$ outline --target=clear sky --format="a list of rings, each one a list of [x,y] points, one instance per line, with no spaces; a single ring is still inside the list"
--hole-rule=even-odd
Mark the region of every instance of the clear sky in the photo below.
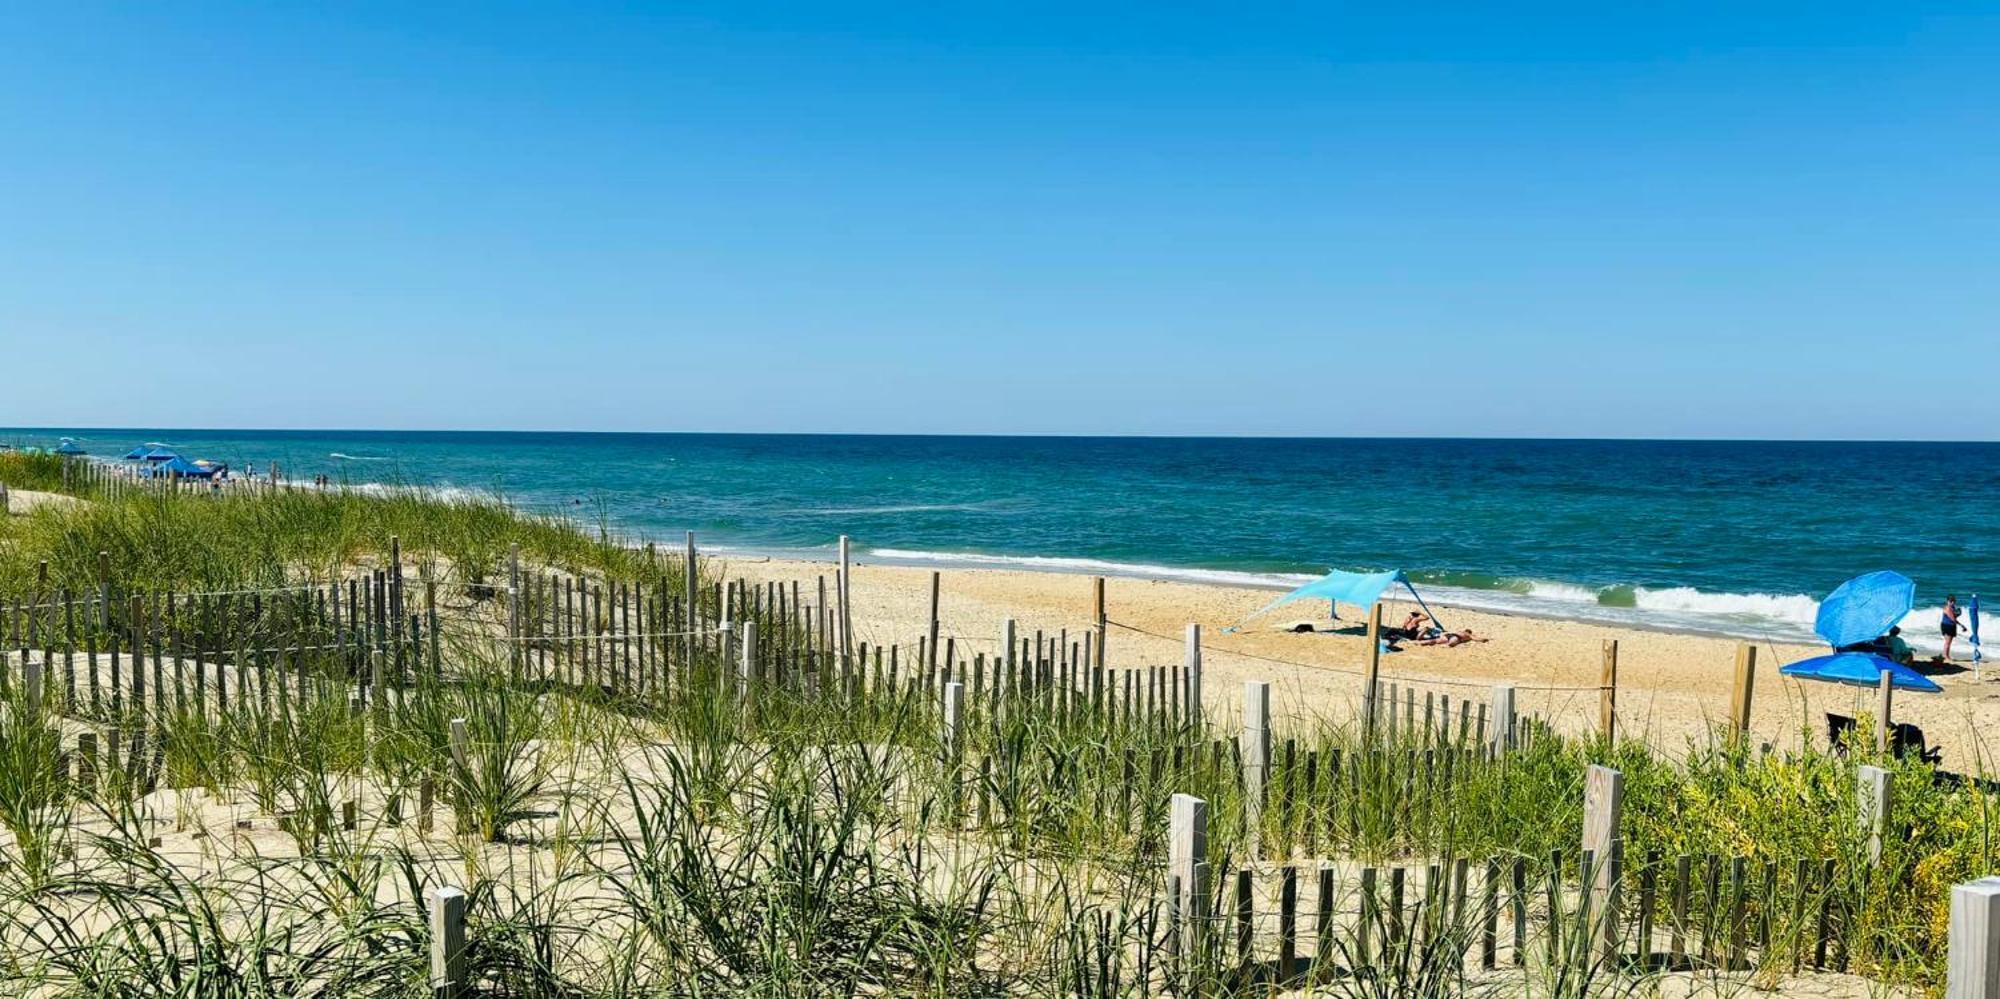
[[[588,4],[97,4],[62,0],[0,14],[0,425],[976,432],[2000,438],[2000,9],[1968,3],[1296,5]]]

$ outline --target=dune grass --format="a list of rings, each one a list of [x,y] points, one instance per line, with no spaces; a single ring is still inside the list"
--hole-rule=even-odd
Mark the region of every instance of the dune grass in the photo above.
[[[1753,864],[1838,860],[1839,946],[1856,972],[1930,989],[1942,980],[1948,888],[1996,864],[1991,794],[1939,783],[1921,763],[1894,761],[1894,812],[1880,867],[1864,878],[1854,769],[1872,750],[1762,755],[1718,739],[1669,758],[1639,743],[1568,739],[1546,732],[1498,758],[1405,733],[1370,743],[1341,719],[1302,719],[1277,734],[1323,766],[1277,768],[1255,829],[1225,731],[1058,708],[1029,695],[973,700],[954,744],[943,739],[936,695],[925,688],[869,689],[799,676],[743,679],[726,645],[702,643],[672,683],[632,691],[521,675],[494,637],[495,603],[471,601],[446,622],[437,665],[376,702],[354,704],[340,657],[304,661],[316,681],[301,700],[88,719],[62,718],[14,682],[0,696],[0,974],[27,995],[414,995],[426,992],[425,888],[452,883],[469,892],[472,975],[484,995],[1143,996],[1197,981],[1205,995],[1268,995],[1271,978],[1240,972],[1219,929],[1203,951],[1178,941],[1162,904],[1168,797],[1191,792],[1211,803],[1210,865],[1217,871],[1282,864],[1399,867],[1573,854],[1581,837],[1583,773],[1594,762],[1624,773],[1627,868],[1652,854],[1743,857]],[[0,587],[29,592],[45,559],[54,585],[87,591],[104,550],[125,586],[193,589],[285,584],[379,564],[393,535],[413,570],[465,582],[498,577],[511,544],[539,565],[633,581],[676,579],[677,569],[576,524],[414,492],[143,495],[10,519],[0,532]],[[1480,977],[1463,963],[1483,914],[1477,899],[1457,909],[1414,910],[1427,930],[1364,946],[1357,923],[1333,927],[1334,962],[1374,969],[1318,982],[1328,995],[1633,995],[1659,972],[1607,965],[1591,947],[1540,948],[1522,967]],[[143,721],[158,771],[77,778],[59,754],[81,729],[126,738]],[[283,845],[248,853],[218,810],[278,827]],[[266,638],[308,646],[323,641],[306,619],[274,616]],[[1796,929],[1773,940],[1765,977],[1812,947]]]

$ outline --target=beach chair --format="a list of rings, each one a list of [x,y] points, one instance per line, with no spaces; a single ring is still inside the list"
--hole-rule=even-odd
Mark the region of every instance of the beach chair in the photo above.
[[[1929,747],[1923,729],[1910,723],[1896,723],[1891,730],[1891,751],[1898,759],[1914,753],[1921,761],[1934,766],[1941,764],[1942,747]],[[1835,752],[1845,755],[1849,742],[1857,737],[1857,726],[1854,718],[1829,712],[1826,716],[1829,744]]]
[[[1912,751],[1923,762],[1935,766],[1941,762],[1942,754],[1942,747],[1928,747],[1926,736],[1921,728],[1909,723],[1896,723],[1891,732],[1891,750],[1897,758],[1903,758]]]

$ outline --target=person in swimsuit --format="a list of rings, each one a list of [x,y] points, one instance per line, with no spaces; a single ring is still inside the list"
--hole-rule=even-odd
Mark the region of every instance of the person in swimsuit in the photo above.
[[[1948,595],[1942,611],[1940,628],[1943,639],[1943,661],[1951,661],[1951,648],[1960,626],[1961,611],[1956,601],[1955,595]]]
[[[1382,636],[1391,640],[1412,640],[1420,638],[1426,616],[1418,611],[1411,611],[1400,627],[1386,627],[1382,629]]]
[[[1468,628],[1457,632],[1445,633],[1433,638],[1423,640],[1418,644],[1427,646],[1442,645],[1448,648],[1475,642],[1486,642],[1491,640],[1484,637],[1475,636],[1472,630]]]

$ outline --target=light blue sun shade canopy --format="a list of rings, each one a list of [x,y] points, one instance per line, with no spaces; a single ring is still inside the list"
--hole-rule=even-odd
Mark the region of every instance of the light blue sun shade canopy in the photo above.
[[[87,453],[82,447],[72,440],[65,439],[55,450],[55,453],[65,455],[83,455]]]
[[[1941,686],[1908,666],[1874,654],[1851,652],[1820,656],[1783,666],[1779,671],[1781,675],[1873,688],[1878,687],[1881,675],[1885,672],[1891,674],[1891,683],[1894,688],[1923,692],[1942,692]]]
[[[1820,603],[1815,622],[1814,631],[1836,649],[1873,640],[1884,635],[1908,613],[1914,605],[1915,585],[1909,578],[1893,571],[1876,571],[1852,578],[1839,586]]]
[[[1383,593],[1394,586],[1401,585],[1423,606],[1422,602],[1404,572],[1397,570],[1375,573],[1359,573],[1334,570],[1279,597],[1229,629],[1233,631],[1238,627],[1283,605],[1303,599],[1321,599],[1363,607],[1371,606],[1380,600]]]

